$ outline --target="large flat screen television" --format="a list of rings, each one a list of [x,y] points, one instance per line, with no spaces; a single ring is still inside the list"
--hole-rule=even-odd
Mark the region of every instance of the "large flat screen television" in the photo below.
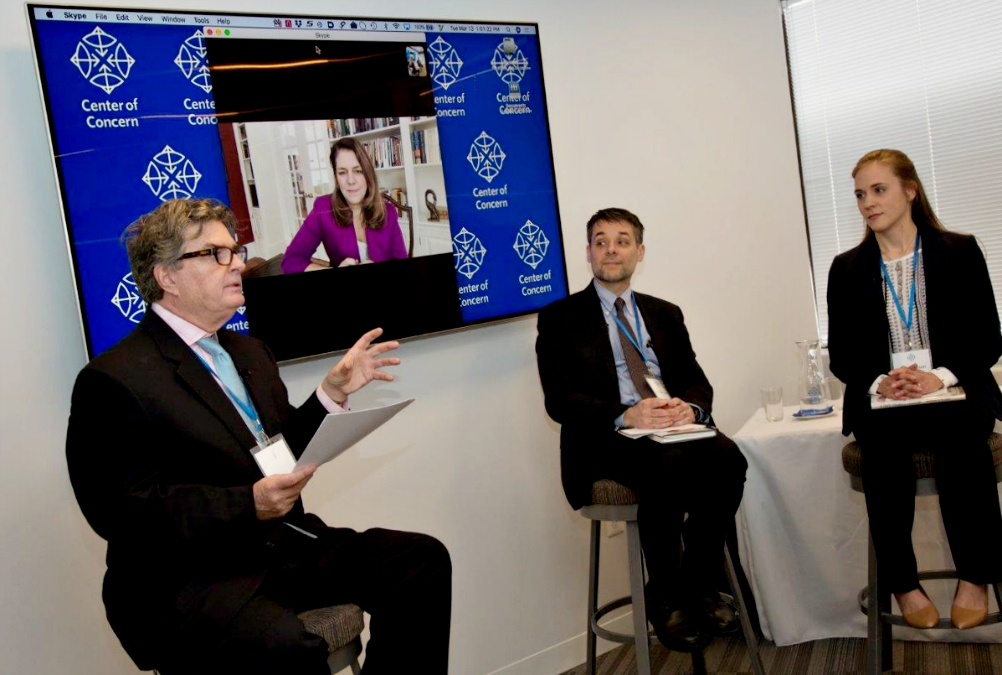
[[[400,340],[528,314],[568,294],[537,25],[372,17],[298,16],[27,4],[85,343],[91,358],[114,344],[139,322],[147,309],[135,286],[120,236],[125,227],[169,198],[210,197],[226,202],[238,216],[238,242],[248,245],[250,260],[243,276],[246,303],[226,326],[262,338],[282,361],[341,351],[372,326],[383,326],[386,338]],[[383,212],[381,229],[357,233],[346,219],[334,217],[345,196],[359,190],[359,176],[368,190],[371,213]],[[355,158],[352,171],[330,165],[334,155]]]

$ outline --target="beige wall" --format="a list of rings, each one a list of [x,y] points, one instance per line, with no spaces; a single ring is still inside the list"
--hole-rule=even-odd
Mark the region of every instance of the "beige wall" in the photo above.
[[[320,16],[335,11],[435,18],[539,21],[558,187],[573,290],[588,282],[582,223],[599,206],[620,205],[636,211],[646,223],[648,253],[635,287],[681,304],[701,362],[717,389],[716,417],[726,431],[734,433],[756,406],[761,385],[795,385],[794,340],[816,333],[778,0],[566,1],[511,0],[499,2],[384,0],[378,3],[295,0],[281,7]],[[557,428],[544,415],[534,360],[535,317],[510,322],[413,342],[403,346],[397,383],[374,388],[355,405],[412,395],[419,401],[384,430],[321,471],[305,493],[308,506],[330,522],[360,528],[375,525],[430,531],[448,544],[455,564],[452,673],[557,673],[583,660],[587,524],[567,507],[558,484]],[[104,546],[80,517],[66,477],[63,446],[70,387],[84,357],[43,118],[22,6],[7,2],[0,6],[0,197],[4,256],[0,269],[0,306],[5,317],[0,366],[0,518],[4,519],[0,564],[0,661],[3,672],[116,674],[134,671],[103,618],[100,594]],[[283,368],[295,401],[302,400],[331,362],[327,360]],[[622,536],[607,541],[606,595],[626,589]],[[276,3],[259,0],[172,1],[172,6],[267,11]],[[155,7],[154,3],[132,0],[125,5]]]

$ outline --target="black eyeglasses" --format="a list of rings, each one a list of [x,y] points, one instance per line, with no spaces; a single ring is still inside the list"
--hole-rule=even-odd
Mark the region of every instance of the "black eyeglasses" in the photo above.
[[[231,264],[234,255],[240,258],[242,262],[247,262],[248,258],[248,250],[246,246],[242,245],[232,249],[224,247],[213,247],[183,254],[177,260],[208,256],[213,256],[218,264],[225,266]]]

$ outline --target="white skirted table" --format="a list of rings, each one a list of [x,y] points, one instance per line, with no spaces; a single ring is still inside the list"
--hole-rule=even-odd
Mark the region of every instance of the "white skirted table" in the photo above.
[[[798,407],[788,405],[780,422],[768,422],[760,408],[733,437],[749,463],[743,501],[737,517],[740,556],[756,599],[763,634],[780,646],[833,637],[866,637],[866,621],[857,604],[857,594],[867,581],[867,517],[863,495],[852,491],[841,463],[841,448],[849,440],[841,435],[841,411],[824,418],[798,420],[791,417]],[[953,568],[936,496],[917,499],[913,538],[920,569]],[[1002,625],[962,631],[916,631],[909,628],[894,628],[895,639],[1002,642]],[[927,581],[924,586],[943,615],[948,615],[955,581]]]

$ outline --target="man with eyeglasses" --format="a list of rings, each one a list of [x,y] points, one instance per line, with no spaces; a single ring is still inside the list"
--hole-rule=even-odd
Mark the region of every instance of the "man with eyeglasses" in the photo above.
[[[661,643],[669,649],[688,652],[701,650],[711,638],[735,633],[739,626],[733,605],[715,589],[720,575],[724,542],[742,498],[747,463],[734,442],[721,433],[677,443],[661,444],[620,434],[623,429],[665,430],[694,423],[712,425],[713,389],[695,355],[681,309],[673,303],[632,290],[632,277],[646,254],[643,222],[631,211],[619,207],[599,209],[586,223],[586,256],[595,278],[582,290],[541,310],[538,317],[537,362],[546,411],[560,425],[562,485],[574,510],[591,503],[593,484],[606,478],[637,492],[639,533],[649,579],[646,589],[646,614]]]
[[[291,405],[273,356],[263,343],[222,328],[244,302],[241,277],[248,249],[236,244],[234,213],[215,200],[170,200],[128,227],[124,236],[135,281],[149,309],[135,331],[82,369],[74,387],[67,439],[67,460],[75,495],[91,527],[109,543],[103,596],[110,624],[139,668],[164,673],[215,673],[327,675],[327,643],[306,631],[296,614],[309,609],[343,603],[357,604],[372,616],[365,673],[398,673],[411,669],[418,653],[423,672],[447,673],[451,604],[451,563],[445,546],[428,535],[379,529],[330,528],[304,509],[300,495],[316,469],[314,465],[289,473],[268,473],[260,457],[284,453],[299,456],[326,414],[344,411],[349,396],[373,380],[393,380],[383,369],[400,361],[385,354],[397,348],[397,342],[374,343],[382,329],[369,331],[332,367],[314,393],[298,408]]]

